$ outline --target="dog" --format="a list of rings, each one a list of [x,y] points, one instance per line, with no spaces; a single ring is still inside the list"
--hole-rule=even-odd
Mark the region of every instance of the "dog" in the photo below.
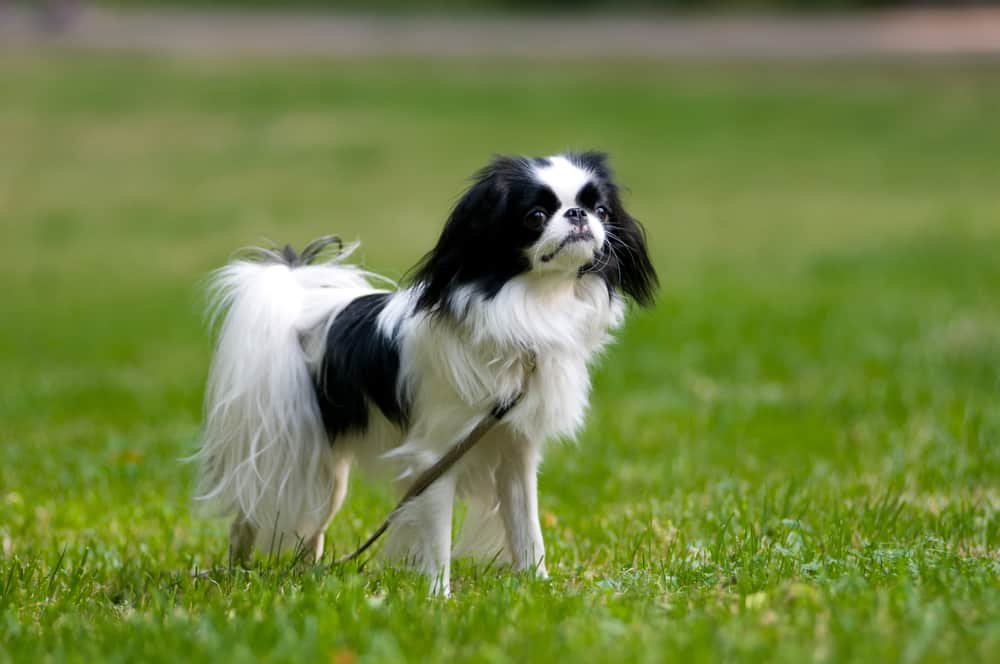
[[[324,531],[344,501],[353,462],[402,488],[471,432],[491,411],[512,406],[476,447],[396,516],[382,551],[387,559],[406,563],[429,576],[432,593],[449,594],[451,557],[466,555],[506,562],[516,570],[547,576],[537,497],[537,473],[546,441],[573,438],[583,425],[590,391],[589,367],[622,323],[628,302],[650,307],[658,284],[642,225],[625,210],[605,154],[596,152],[570,152],[544,158],[500,156],[480,171],[452,211],[434,248],[415,267],[405,287],[379,288],[381,278],[345,261],[353,247],[344,248],[330,259],[313,264],[323,245],[314,243],[301,256],[292,251],[259,251],[254,259],[238,259],[214,273],[212,281],[219,333],[207,383],[198,496],[215,514],[231,516],[230,560],[245,563],[255,547],[270,552],[296,545],[313,561],[323,556]],[[452,549],[453,505],[458,498],[469,504],[463,529]]]

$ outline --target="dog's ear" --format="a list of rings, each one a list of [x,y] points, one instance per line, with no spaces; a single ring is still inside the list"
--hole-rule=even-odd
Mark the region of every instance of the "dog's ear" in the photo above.
[[[493,229],[506,208],[508,192],[504,182],[505,174],[514,171],[515,159],[497,156],[491,164],[476,173],[473,184],[462,196],[453,209],[434,248],[424,256],[415,269],[414,281],[424,285],[416,306],[420,310],[439,310],[447,294],[452,291],[455,285],[469,281],[472,277],[469,271],[483,266],[488,257],[477,255],[490,245],[482,240]]]
[[[609,219],[605,223],[609,233],[603,250],[604,254],[598,261],[599,271],[610,287],[622,291],[643,307],[652,306],[655,292],[659,284],[657,275],[649,256],[645,231],[641,223],[626,211],[620,199],[620,195],[605,153],[590,151],[575,154],[573,158],[576,163],[592,172],[604,182],[610,210]]]
[[[601,272],[611,285],[621,290],[643,307],[652,306],[655,292],[659,284],[657,275],[649,256],[645,231],[641,223],[630,215],[621,204],[616,193],[611,202],[611,214],[607,224],[609,231],[605,248],[607,263]]]

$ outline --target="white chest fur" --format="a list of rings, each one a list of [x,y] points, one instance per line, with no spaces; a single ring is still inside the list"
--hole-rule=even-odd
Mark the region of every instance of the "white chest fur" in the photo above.
[[[474,419],[524,390],[522,402],[508,415],[507,423],[531,440],[574,436],[584,421],[590,386],[588,363],[610,339],[610,331],[621,323],[624,303],[616,296],[611,298],[603,281],[591,275],[572,281],[528,275],[512,280],[491,299],[463,290],[450,303],[460,323],[419,315],[408,320],[410,328],[404,336],[402,365],[403,385],[414,405],[414,413],[439,412],[444,407],[460,419]],[[525,385],[525,357],[534,353],[536,368]]]

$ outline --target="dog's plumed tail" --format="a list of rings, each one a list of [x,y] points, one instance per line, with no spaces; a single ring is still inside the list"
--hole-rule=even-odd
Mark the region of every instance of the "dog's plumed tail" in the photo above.
[[[310,354],[322,352],[323,327],[337,311],[360,292],[373,290],[362,270],[339,263],[354,248],[342,249],[331,262],[309,265],[323,247],[312,244],[300,256],[291,251],[259,251],[254,260],[238,260],[217,271],[212,278],[212,321],[221,323],[205,395],[205,423],[201,448],[196,456],[202,465],[197,499],[215,514],[240,516],[257,529],[257,546],[267,551],[290,548],[324,527],[333,483],[334,461],[314,390]]]

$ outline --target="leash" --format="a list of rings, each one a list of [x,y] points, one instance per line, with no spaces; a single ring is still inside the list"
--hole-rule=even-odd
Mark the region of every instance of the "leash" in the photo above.
[[[394,519],[409,502],[418,497],[467,453],[522,400],[529,380],[535,371],[536,359],[534,352],[529,352],[524,367],[525,373],[521,389],[510,401],[497,404],[476,426],[465,438],[455,445],[430,467],[421,473],[379,527],[356,549],[351,553],[336,559],[333,564],[338,565],[355,560],[374,544],[388,529]]]

